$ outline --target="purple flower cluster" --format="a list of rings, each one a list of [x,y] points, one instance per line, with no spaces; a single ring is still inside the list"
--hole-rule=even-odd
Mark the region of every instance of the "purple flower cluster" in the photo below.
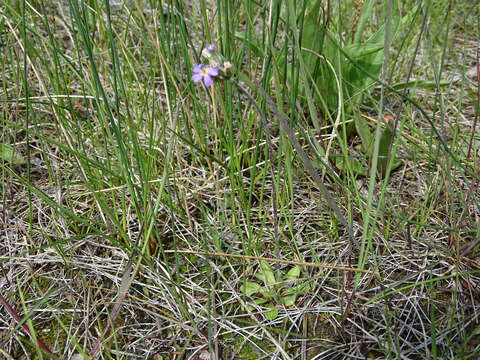
[[[221,77],[222,73],[222,69],[219,62],[218,57],[222,56],[217,53],[218,48],[216,44],[208,44],[202,51],[202,58],[206,61],[193,67],[192,71],[193,71],[192,81],[196,83],[202,82],[207,87],[212,86],[217,77]]]

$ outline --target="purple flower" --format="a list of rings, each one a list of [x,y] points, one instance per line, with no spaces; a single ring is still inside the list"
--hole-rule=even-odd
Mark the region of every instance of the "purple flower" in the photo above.
[[[203,81],[203,84],[207,87],[208,87],[212,86],[214,82],[214,78],[219,75],[219,69],[216,67],[210,67],[203,64],[199,64],[199,65],[194,66],[192,70],[193,72],[192,81],[196,83]]]
[[[206,47],[207,50],[211,53],[212,53],[216,52],[217,48],[217,45],[215,44],[208,44]]]

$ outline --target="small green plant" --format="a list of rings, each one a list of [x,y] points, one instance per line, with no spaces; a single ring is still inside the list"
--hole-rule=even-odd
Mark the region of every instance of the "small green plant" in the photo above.
[[[261,261],[259,272],[254,276],[264,284],[253,281],[247,281],[241,286],[241,290],[245,295],[250,296],[258,295],[254,302],[257,305],[262,305],[271,309],[264,313],[265,318],[269,320],[273,320],[277,318],[279,313],[276,307],[280,306],[291,307],[295,305],[298,296],[308,292],[311,288],[310,281],[300,281],[301,268],[297,265],[291,268],[284,274],[275,274],[270,265],[265,261]],[[255,307],[251,306],[252,310]]]

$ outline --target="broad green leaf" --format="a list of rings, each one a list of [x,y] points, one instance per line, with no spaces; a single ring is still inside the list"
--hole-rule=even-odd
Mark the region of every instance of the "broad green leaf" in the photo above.
[[[344,49],[346,53],[357,65],[350,64],[347,79],[351,85],[350,96],[368,87],[373,84],[376,78],[378,78],[381,71],[384,54],[383,48],[385,37],[385,23],[365,42],[360,44],[360,34],[356,34],[354,45],[349,46]],[[394,6],[393,14],[391,19],[390,34],[391,41],[393,42],[399,33],[399,29],[412,21],[418,7],[414,7],[407,15],[401,17],[397,6]],[[371,11],[368,7],[372,4],[364,4],[366,14]],[[362,23],[360,27],[363,28],[366,23]],[[370,75],[369,77],[365,72]]]
[[[346,156],[341,155],[337,157],[336,156],[335,161],[336,167],[343,171],[347,171],[349,167],[350,168],[354,174],[360,175],[363,176],[367,176],[368,174],[367,170],[366,170],[358,160],[348,155]]]
[[[255,277],[260,280],[264,282],[265,282],[265,276],[264,274],[259,272],[259,273],[256,274]]]
[[[394,41],[396,37],[399,33],[399,29],[412,22],[419,8],[418,5],[412,8],[405,16],[401,17],[397,6],[395,6],[391,20],[390,29],[391,36],[391,40]],[[385,35],[385,23],[366,41],[369,43],[380,43],[384,41]]]
[[[266,261],[262,260],[261,262],[260,260],[260,268],[261,272],[256,275],[257,278],[263,281],[264,281],[265,285],[270,286],[274,286],[277,282],[275,278],[275,274],[270,266]]]
[[[367,121],[363,118],[359,112],[355,112],[354,117],[355,129],[360,137],[362,144],[362,148],[365,153],[370,156],[372,150],[373,140],[373,136],[370,131]]]
[[[248,281],[241,285],[241,286],[240,290],[248,296],[252,296],[253,294],[258,293],[261,287],[261,285],[257,284],[259,283]]]
[[[361,45],[356,47],[350,51],[358,51],[360,55],[352,55],[348,54],[355,63],[355,65],[351,63],[348,65],[349,69],[348,74],[348,81],[353,89],[349,91],[352,95],[368,87],[375,82],[375,79],[379,77],[382,67],[384,53],[383,46],[379,48],[379,44],[374,44],[370,45]]]
[[[407,88],[414,88],[429,89],[433,89],[437,88],[437,84],[434,82],[427,81],[423,80],[411,80],[413,81],[398,83],[391,87],[397,90],[401,90]],[[449,81],[441,81],[438,85],[442,87],[447,86],[448,86],[452,83]]]
[[[393,142],[393,133],[391,128],[388,124],[383,131],[380,139],[378,159],[378,170],[382,176],[386,174],[388,164],[390,160],[390,155],[391,145]],[[392,170],[396,169],[401,164],[400,160],[394,159],[392,167]]]
[[[16,149],[10,145],[6,144],[0,144],[0,159],[12,163],[12,164],[17,165],[25,164],[26,162],[25,158]]]
[[[311,283],[310,281],[306,281],[294,287],[294,291],[295,290],[297,295],[299,295],[307,292],[311,290]]]
[[[323,42],[322,25],[322,16],[321,12],[322,0],[318,0],[315,2],[312,1],[314,4],[308,11],[303,20],[302,35],[302,47],[310,49],[317,52],[322,49],[321,46]]]
[[[398,29],[401,22],[401,18],[395,8],[394,10],[390,20],[390,38],[393,40],[395,37]],[[385,31],[386,27],[384,23],[366,42],[369,43],[380,43],[384,41],[385,37]]]
[[[288,280],[292,281],[298,279],[300,275],[301,270],[299,266],[297,265],[295,265],[289,270],[285,276],[285,279]]]
[[[349,57],[356,59],[378,53],[378,52],[383,51],[384,46],[383,43],[367,43],[365,44],[353,44],[348,46],[344,48],[344,50]]]
[[[285,306],[288,307],[294,306],[297,298],[297,295],[295,294],[291,295],[290,295],[282,297],[282,301]]]
[[[259,293],[263,295],[264,297],[271,298],[276,298],[277,296],[276,292],[269,287],[262,287],[259,289]]]
[[[278,317],[279,313],[278,310],[269,310],[264,313],[265,318],[268,320],[274,320]]]
[[[262,305],[270,301],[270,299],[265,298],[262,298],[254,300],[254,303],[257,305]]]
[[[295,295],[300,295],[306,292],[310,291],[311,286],[309,281],[307,281],[285,290],[282,294],[282,296]]]
[[[321,8],[322,4],[322,0],[315,1],[311,1],[312,5],[303,19],[302,36],[302,40],[301,47],[312,51],[318,54],[324,54],[323,48],[325,33],[325,28],[323,25],[322,13]],[[302,52],[302,55],[307,71],[313,76],[316,67],[320,60],[318,56],[310,52]]]
[[[368,19],[372,18],[373,8],[373,6],[375,2],[374,0],[368,0],[363,4],[360,15],[355,32],[355,38],[354,42],[358,44],[361,40],[361,37],[363,34],[365,30],[366,22],[367,24]]]

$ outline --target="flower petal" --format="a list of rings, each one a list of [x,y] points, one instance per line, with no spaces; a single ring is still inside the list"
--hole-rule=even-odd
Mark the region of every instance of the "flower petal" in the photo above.
[[[199,73],[205,66],[204,64],[199,64],[195,66],[192,69],[193,72],[195,73]]]
[[[216,67],[209,67],[207,70],[208,74],[213,77],[218,76],[219,72],[219,69]]]
[[[209,75],[204,75],[203,78],[203,82],[206,87],[208,87],[212,86],[214,81],[213,78]]]
[[[203,75],[198,73],[196,74],[194,74],[191,79],[192,79],[193,82],[197,83],[201,81],[203,77]]]

